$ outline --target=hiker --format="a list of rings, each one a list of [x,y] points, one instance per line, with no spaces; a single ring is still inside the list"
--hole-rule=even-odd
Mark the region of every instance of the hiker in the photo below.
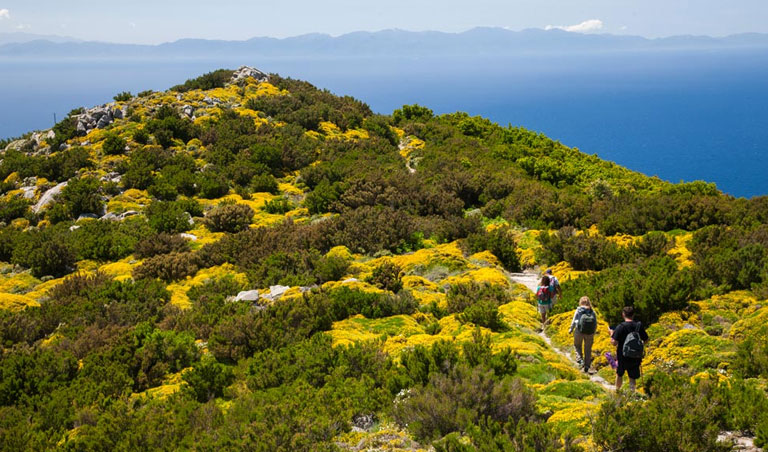
[[[573,333],[574,339],[574,345],[577,356],[577,363],[583,368],[584,372],[589,373],[592,361],[592,348],[594,340],[594,335],[597,329],[597,321],[596,314],[592,307],[590,299],[586,296],[582,296],[579,301],[579,305],[575,312],[569,329],[569,333]]]
[[[549,285],[552,302],[552,307],[562,295],[562,290],[557,277],[553,275],[552,269],[546,269],[545,275],[549,277],[550,281]]]
[[[622,311],[623,322],[616,326],[612,333],[611,342],[617,346],[616,352],[618,364],[616,371],[616,391],[620,389],[623,383],[623,376],[626,371],[629,378],[630,391],[636,391],[636,381],[640,376],[641,372],[640,368],[644,352],[644,343],[648,340],[648,336],[641,322],[634,322],[634,308],[631,306],[625,306]]]
[[[542,328],[546,324],[548,312],[552,309],[552,295],[550,289],[550,278],[545,275],[542,278],[536,292],[538,310],[541,316]]]

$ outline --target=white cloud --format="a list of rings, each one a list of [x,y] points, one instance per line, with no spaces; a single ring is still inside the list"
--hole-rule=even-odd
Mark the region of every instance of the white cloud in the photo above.
[[[585,21],[578,24],[565,26],[561,25],[547,25],[544,30],[558,29],[570,32],[585,33],[597,31],[602,29],[604,25],[603,20],[595,19],[590,19]]]
[[[3,19],[10,19],[10,13],[8,9],[0,9],[0,20]]]
[[[129,22],[129,26],[132,28],[136,28],[136,24],[133,22]]]
[[[14,27],[18,30],[22,30],[29,29],[32,27],[28,24],[19,24]]]

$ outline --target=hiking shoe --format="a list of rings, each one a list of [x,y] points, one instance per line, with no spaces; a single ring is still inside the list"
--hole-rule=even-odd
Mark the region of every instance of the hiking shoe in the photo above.
[[[583,364],[583,360],[582,358],[578,358],[576,361],[576,362],[580,368]]]

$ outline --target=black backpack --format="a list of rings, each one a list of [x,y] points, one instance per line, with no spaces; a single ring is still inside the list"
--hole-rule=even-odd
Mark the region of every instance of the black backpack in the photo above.
[[[644,355],[644,343],[640,335],[641,323],[637,321],[637,325],[635,330],[628,333],[625,339],[622,351],[623,356],[626,358],[642,359]]]
[[[577,331],[583,334],[594,334],[597,328],[597,324],[598,324],[594,310],[590,309],[583,312],[579,318],[577,324]]]

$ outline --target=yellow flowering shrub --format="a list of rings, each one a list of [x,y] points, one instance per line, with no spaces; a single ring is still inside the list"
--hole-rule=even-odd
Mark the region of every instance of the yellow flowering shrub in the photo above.
[[[39,306],[39,303],[35,300],[25,295],[12,294],[8,293],[0,293],[0,309],[14,311],[22,310],[28,306]]]
[[[691,252],[688,245],[693,236],[691,232],[674,236],[674,244],[667,254],[674,258],[680,268],[692,267],[693,263],[691,259]]]

